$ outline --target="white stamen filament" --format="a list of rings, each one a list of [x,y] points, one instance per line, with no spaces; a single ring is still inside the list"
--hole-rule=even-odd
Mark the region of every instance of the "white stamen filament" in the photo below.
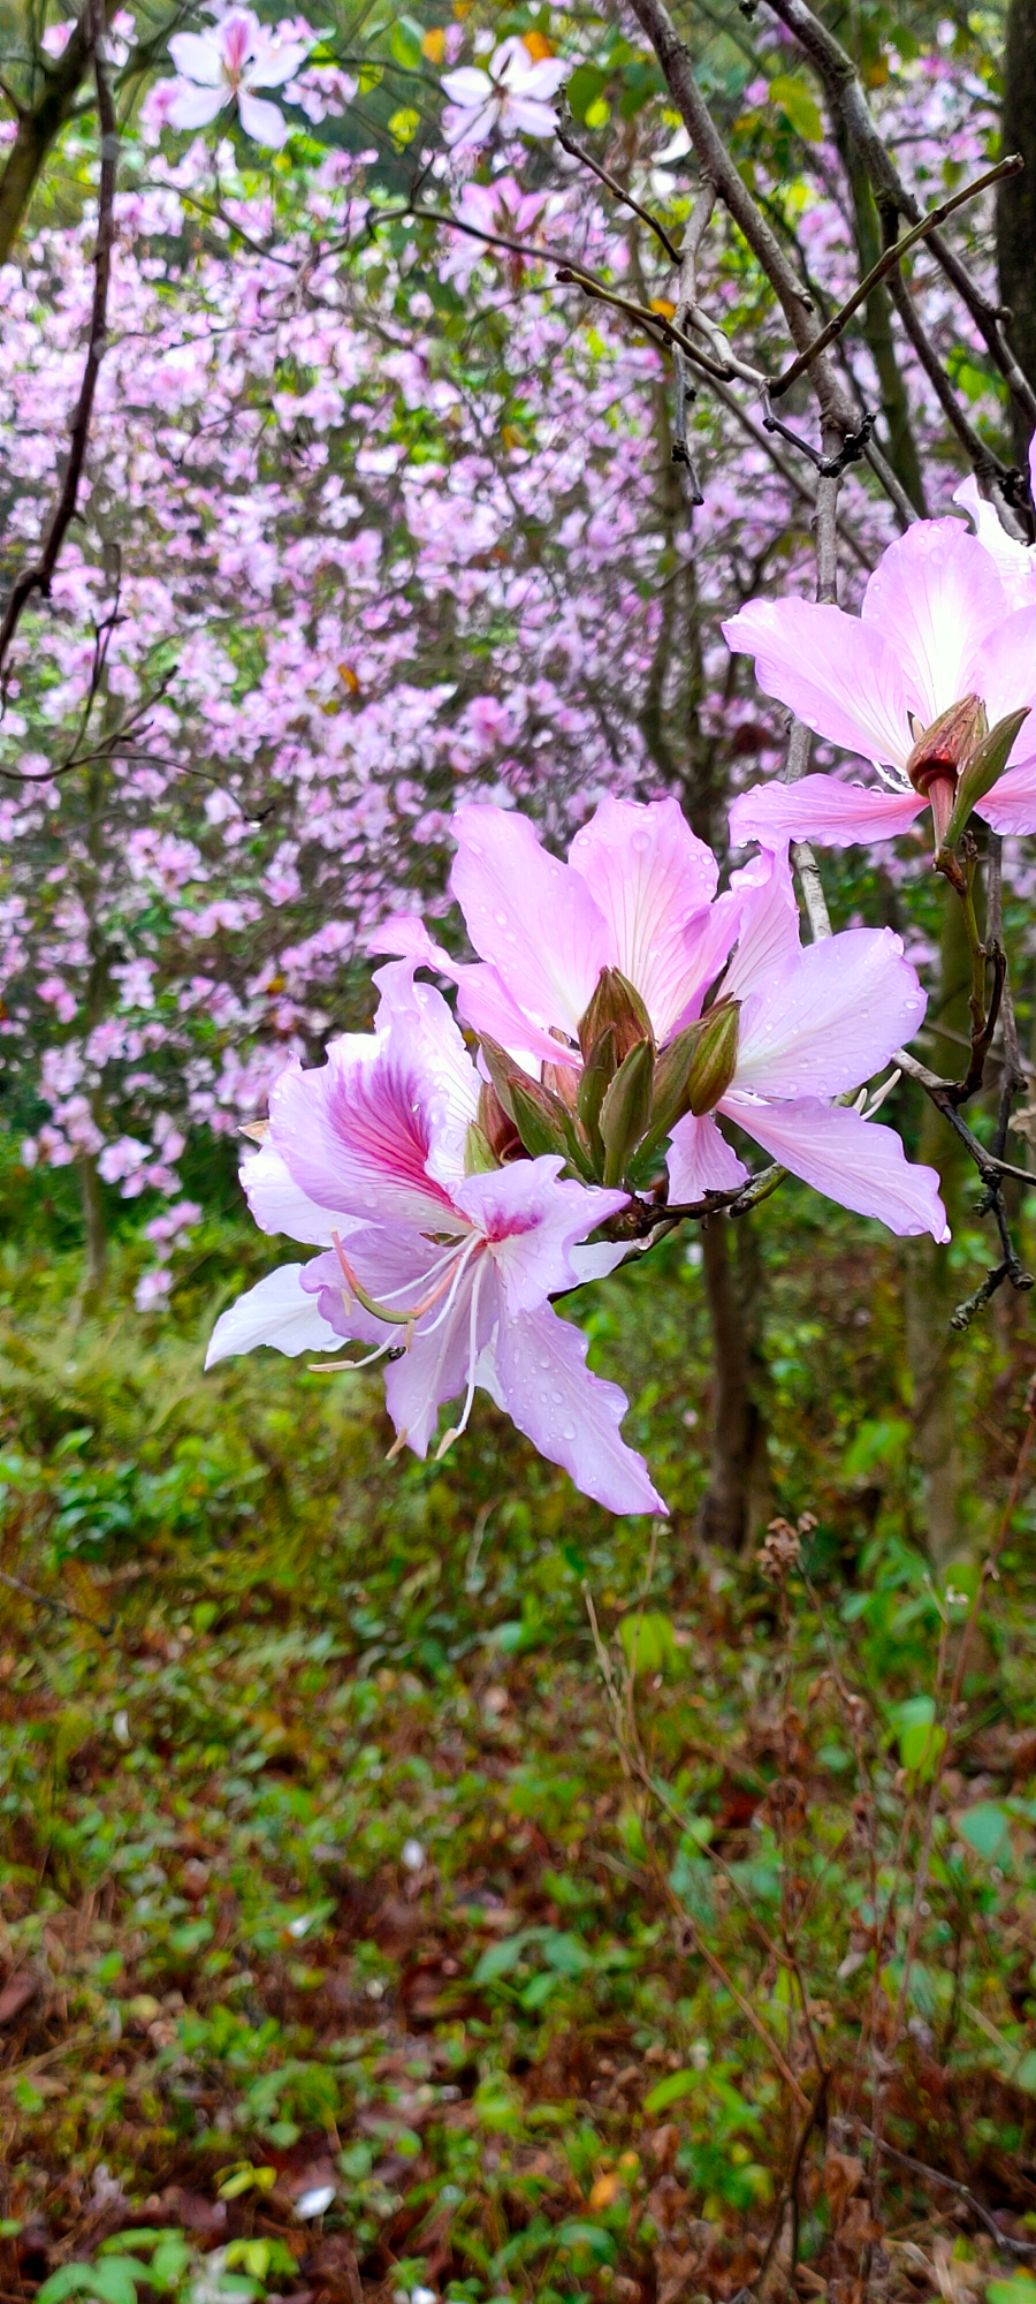
[[[470,1418],[476,1387],[476,1373],[478,1357],[478,1312],[481,1287],[486,1265],[484,1261],[477,1266],[471,1292],[468,1340],[468,1381],[460,1420],[446,1432],[436,1450],[436,1461],[441,1461],[453,1442],[463,1434]]]

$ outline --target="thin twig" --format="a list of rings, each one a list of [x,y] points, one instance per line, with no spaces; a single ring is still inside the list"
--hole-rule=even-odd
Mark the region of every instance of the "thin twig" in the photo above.
[[[24,609],[34,593],[48,597],[63,542],[77,509],[77,498],[87,450],[98,375],[107,342],[107,317],[114,235],[114,203],[118,156],[117,122],[104,52],[105,34],[103,0],[88,0],[90,36],[100,134],[100,164],[93,292],[86,359],[70,434],[68,458],[58,497],[37,560],[21,571],[15,581],[0,624],[0,675]]]
[[[592,155],[575,142],[559,125],[556,130],[557,141],[563,149],[589,169],[610,192],[642,220],[657,237],[674,267],[680,264],[680,251],[659,219],[648,210]]]
[[[821,330],[812,346],[798,355],[783,374],[770,386],[772,398],[780,397],[812,364],[820,352],[837,339],[850,319],[880,282],[897,267],[906,253],[936,230],[958,209],[1001,180],[1019,174],[1025,166],[1020,154],[1007,155],[973,182],[939,204],[886,249],[846,301]]]

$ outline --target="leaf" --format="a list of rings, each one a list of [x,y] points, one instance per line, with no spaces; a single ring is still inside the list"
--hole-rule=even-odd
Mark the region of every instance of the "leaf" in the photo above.
[[[697,2091],[702,2091],[704,2085],[702,2073],[694,2068],[683,2068],[668,2075],[647,2094],[643,2101],[643,2109],[650,2117],[660,2113]]]
[[[769,97],[784,113],[791,126],[800,137],[809,142],[823,141],[824,127],[820,110],[807,84],[796,76],[788,74],[775,77],[769,84]]]
[[[671,1620],[660,1611],[635,1611],[621,1620],[618,1630],[628,1665],[633,1674],[675,1674],[679,1669],[680,1659]]]
[[[529,1940],[527,1931],[522,1930],[491,1945],[482,1953],[474,1971],[473,1981],[476,1986],[494,1982],[511,1974],[521,1962]]]
[[[393,112],[388,121],[388,128],[399,148],[404,148],[412,142],[421,124],[421,115],[414,107],[403,107]]]
[[[573,2219],[566,2222],[557,2229],[555,2239],[558,2247],[587,2252],[601,2265],[610,2265],[616,2261],[617,2247],[612,2235],[601,2227],[582,2220]]]
[[[934,1699],[929,1695],[920,1695],[905,1702],[896,1708],[894,1718],[900,1763],[903,1768],[923,1781],[931,1780],[946,1744],[946,1730],[936,1722]]]
[[[388,41],[389,49],[394,61],[405,70],[415,71],[420,69],[424,57],[423,34],[422,27],[412,18],[405,14],[395,18],[390,31]]]
[[[983,1801],[957,1813],[954,1824],[958,1833],[987,1863],[1000,1863],[1010,1855],[1010,1819],[1008,1811],[1002,1804],[992,1801]]]

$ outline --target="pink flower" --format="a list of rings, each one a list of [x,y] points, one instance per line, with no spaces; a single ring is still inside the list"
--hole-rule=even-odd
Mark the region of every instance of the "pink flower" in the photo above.
[[[577,1034],[604,968],[618,969],[641,997],[661,1049],[703,1015],[739,1004],[709,1107],[676,1122],[667,1163],[672,1201],[700,1204],[708,1192],[734,1190],[748,1172],[720,1131],[715,1113],[737,1124],[793,1173],[847,1208],[882,1221],[897,1235],[929,1231],[940,1241],[948,1236],[935,1170],[907,1163],[898,1135],[834,1101],[873,1075],[923,1019],[926,997],[893,932],[853,929],[803,949],[788,865],[769,854],[737,874],[730,893],[716,896],[717,860],[686,824],[673,799],[644,806],[607,799],[575,837],[566,864],[545,853],[529,820],[493,806],[464,805],[452,821],[458,848],[450,881],[481,963],[457,964],[412,915],[385,924],[373,942],[454,977],[462,1016],[472,1028],[498,1042],[530,1069],[582,1066]]]
[[[442,122],[446,143],[456,149],[487,143],[495,128],[540,137],[552,136],[556,124],[552,100],[570,68],[565,60],[550,57],[533,62],[522,38],[515,36],[504,41],[493,53],[487,69],[467,65],[444,75],[442,85],[450,101]]]
[[[169,40],[169,51],[183,82],[164,114],[171,126],[180,130],[208,125],[227,104],[236,98],[242,126],[257,142],[279,149],[289,133],[280,107],[254,95],[253,89],[281,86],[296,74],[312,43],[298,40],[281,45],[260,23],[249,7],[228,12],[209,32],[176,34]]]
[[[722,627],[729,645],[755,656],[757,680],[820,736],[873,764],[881,782],[867,787],[822,774],[805,775],[798,783],[757,785],[734,801],[729,821],[735,843],[754,837],[773,847],[803,837],[839,847],[905,832],[931,801],[938,839],[943,835],[967,748],[963,735],[946,750],[934,725],[955,708],[972,707],[971,740],[982,737],[982,711],[989,726],[1036,701],[1036,603],[1017,608],[991,552],[955,520],[919,521],[889,548],[867,583],[860,615],[798,599],[752,601]],[[1036,725],[1025,722],[1011,750],[1011,764],[975,807],[997,832],[1036,830]]]
[[[289,1354],[335,1349],[342,1337],[369,1344],[371,1361],[393,1355],[386,1372],[386,1401],[400,1443],[426,1456],[442,1402],[462,1397],[459,1420],[439,1445],[440,1454],[468,1423],[476,1387],[485,1388],[545,1457],[563,1466],[584,1491],[617,1513],[665,1510],[641,1461],[619,1437],[627,1400],[617,1387],[588,1374],[585,1338],[551,1309],[549,1297],[612,1269],[625,1252],[620,1244],[579,1245],[626,1204],[627,1195],[561,1179],[561,1158],[517,1159],[504,1168],[487,1168],[478,1136],[481,1082],[443,998],[403,965],[380,971],[381,1001],[374,1035],[348,1035],[330,1045],[326,1065],[307,1071],[294,1064],[278,1080],[271,1098],[269,1136],[243,1173],[250,1205],[259,1225],[326,1250],[306,1265],[285,1265],[247,1293],[217,1322],[206,1364],[266,1342]]]
[[[973,521],[978,538],[995,562],[1011,606],[1018,608],[1036,603],[1036,550],[1008,534],[991,503],[981,497],[975,477],[971,474],[954,493],[954,501],[963,506]],[[1036,501],[1036,435],[1029,449],[1029,473],[1030,489]]]

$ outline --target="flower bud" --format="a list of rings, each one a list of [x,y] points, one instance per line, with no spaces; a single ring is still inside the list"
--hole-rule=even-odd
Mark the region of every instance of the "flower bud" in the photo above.
[[[650,1122],[655,1052],[650,1042],[641,1039],[631,1048],[607,1090],[600,1107],[599,1128],[604,1150],[603,1182],[607,1186],[618,1185],[624,1177],[628,1163],[647,1130]]]
[[[974,693],[952,706],[936,718],[917,738],[906,764],[906,770],[913,787],[931,804],[937,849],[945,845],[947,827],[953,814],[959,774],[964,763],[988,734],[988,722],[983,701]]]
[[[952,849],[964,829],[972,810],[999,780],[1005,769],[1018,734],[1029,714],[1030,707],[1022,707],[1004,718],[978,743],[962,767],[951,814],[945,826],[940,845]]]
[[[521,1142],[512,1118],[506,1111],[495,1088],[484,1082],[480,1091],[477,1133],[487,1148],[490,1156],[490,1165],[501,1165],[521,1154]],[[469,1152],[468,1166],[469,1172],[474,1172]]]
[[[557,1094],[527,1073],[517,1060],[486,1034],[480,1041],[482,1055],[504,1117],[513,1123],[521,1148],[533,1158],[546,1154],[560,1155],[580,1175],[588,1179],[594,1170],[588,1143],[577,1118]]]
[[[609,1029],[613,1035],[614,1060],[617,1068],[638,1042],[652,1042],[651,1022],[644,1004],[636,988],[616,969],[607,967],[602,970],[588,1006],[578,1026],[578,1037],[583,1058],[587,1060],[604,1032]]]
[[[687,1077],[686,1109],[697,1118],[714,1109],[728,1089],[735,1075],[738,1054],[740,1001],[721,1001],[702,1018],[698,1029],[700,1036]]]

